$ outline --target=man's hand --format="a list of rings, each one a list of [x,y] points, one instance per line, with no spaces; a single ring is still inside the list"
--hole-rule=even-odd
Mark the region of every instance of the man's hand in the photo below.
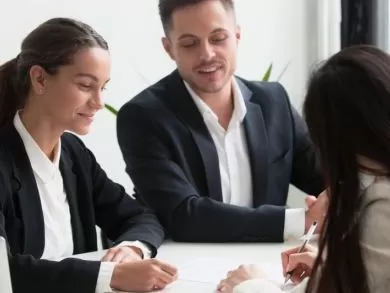
[[[155,259],[149,259],[147,260],[117,264],[114,269],[111,281],[111,288],[122,291],[141,292],[149,292],[155,290],[161,290],[177,279],[177,269],[174,267],[168,264]]]
[[[328,199],[327,190],[324,190],[317,198],[313,196],[310,196],[306,197],[305,202],[308,208],[308,209],[305,213],[305,233],[307,232],[313,222],[316,221],[318,222],[317,227],[315,232],[318,233],[321,231],[323,223],[324,218],[327,212],[328,206]]]
[[[138,261],[143,259],[143,255],[142,250],[137,247],[129,246],[122,246],[120,247],[114,247],[108,250],[105,255],[101,260],[101,261],[112,262],[119,262],[117,263],[125,262],[129,262]]]

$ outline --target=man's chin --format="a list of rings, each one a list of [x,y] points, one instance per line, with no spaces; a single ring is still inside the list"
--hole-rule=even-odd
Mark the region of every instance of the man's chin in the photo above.
[[[196,87],[197,91],[208,94],[218,93],[219,92],[223,89],[226,84],[226,83],[225,83],[221,81],[218,82],[206,84],[200,83],[196,84]]]

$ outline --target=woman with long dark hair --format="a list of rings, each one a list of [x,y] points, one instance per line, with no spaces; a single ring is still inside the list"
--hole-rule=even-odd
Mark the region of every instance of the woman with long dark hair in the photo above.
[[[304,114],[311,137],[318,150],[328,187],[329,205],[318,249],[309,246],[305,252],[298,254],[297,247],[282,254],[284,273],[293,269],[293,282],[298,283],[292,292],[323,293],[379,293],[390,292],[390,234],[388,230],[390,225],[390,58],[388,54],[372,46],[361,45],[344,49],[333,56],[314,73],[310,81],[304,105]],[[243,266],[229,274],[228,278],[222,281],[219,287],[220,291],[237,293],[268,292],[280,292],[279,288],[264,279],[264,275],[259,267],[251,266]]]

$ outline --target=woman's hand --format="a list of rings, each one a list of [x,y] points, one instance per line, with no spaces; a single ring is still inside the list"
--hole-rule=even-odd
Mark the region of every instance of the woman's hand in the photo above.
[[[259,266],[255,265],[241,265],[240,267],[235,270],[228,272],[227,277],[227,278],[221,281],[217,288],[218,292],[230,293],[233,292],[234,287],[243,282],[247,280],[254,279],[264,278],[265,277],[264,273]]]
[[[310,245],[306,245],[304,250],[300,253],[298,253],[300,247],[293,248],[282,253],[281,257],[282,257],[283,274],[285,277],[289,271],[291,274],[291,278],[292,282],[296,284],[302,281],[305,277],[310,276],[314,265],[314,263],[317,257],[318,249]]]

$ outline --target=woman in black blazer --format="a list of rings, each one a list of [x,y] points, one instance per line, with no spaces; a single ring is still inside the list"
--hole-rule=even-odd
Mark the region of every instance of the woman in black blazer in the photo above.
[[[164,232],[154,215],[126,194],[123,187],[111,181],[79,138],[67,131],[82,135],[88,132],[96,112],[103,108],[102,93],[110,75],[110,58],[106,41],[88,25],[71,19],[57,18],[46,21],[32,31],[23,41],[20,54],[0,67],[0,235],[6,237],[9,247],[9,255],[12,284],[15,293],[34,292],[58,292],[89,293],[109,291],[113,288],[124,291],[146,291],[163,288],[176,278],[176,268],[153,259],[141,260],[154,256],[164,237]],[[100,227],[114,243],[114,248],[110,249],[101,262],[84,261],[70,258],[59,262],[48,260],[97,250],[95,225]]]

